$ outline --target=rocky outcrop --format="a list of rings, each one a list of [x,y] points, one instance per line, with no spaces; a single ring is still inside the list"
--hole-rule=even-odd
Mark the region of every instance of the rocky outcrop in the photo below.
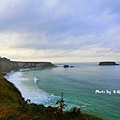
[[[65,65],[62,67],[67,68],[69,67],[69,65]]]
[[[72,68],[75,66],[64,65],[63,67],[66,68],[70,68],[68,67]]]
[[[4,58],[0,58],[0,70],[4,75],[6,72],[10,72],[12,70],[16,70],[30,68],[34,68],[49,67],[54,67],[54,65],[50,62],[25,62],[11,61],[10,59]]]
[[[105,62],[100,62],[99,65],[120,65],[115,63],[116,62],[108,61],[103,61]]]

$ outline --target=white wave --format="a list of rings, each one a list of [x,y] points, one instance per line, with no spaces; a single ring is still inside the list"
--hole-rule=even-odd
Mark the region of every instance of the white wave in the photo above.
[[[60,96],[56,96],[53,94],[49,94],[43,91],[36,86],[38,85],[33,83],[36,82],[38,80],[36,76],[36,79],[34,76],[34,82],[33,79],[29,80],[31,79],[25,78],[23,76],[24,72],[13,72],[11,73],[7,76],[6,75],[7,80],[8,80],[14,84],[20,91],[22,95],[25,99],[30,99],[32,103],[41,104],[43,104],[45,106],[54,106],[55,108],[55,103],[62,97]],[[68,100],[64,100],[68,103],[67,104],[66,110],[70,110],[73,106],[77,106],[68,102],[70,101]],[[26,83],[27,80],[27,83],[31,82],[29,83],[31,84],[23,84]],[[32,81],[32,85],[31,83]]]
[[[35,85],[32,86],[23,84],[23,81],[29,81],[29,79],[22,77],[22,72],[12,72],[14,73],[10,73],[10,74],[6,76],[6,79],[14,84],[20,91],[22,95],[25,99],[30,99],[32,103],[41,104],[47,105],[49,101],[48,94],[45,92],[44,92],[41,90]]]
[[[30,69],[20,69],[21,72],[28,71],[30,71]]]
[[[38,79],[35,75],[34,77],[34,81],[35,83],[39,80]]]

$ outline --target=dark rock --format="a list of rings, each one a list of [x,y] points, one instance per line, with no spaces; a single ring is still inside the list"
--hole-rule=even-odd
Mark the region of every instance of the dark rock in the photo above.
[[[75,66],[70,66],[72,68]]]
[[[69,65],[65,65],[62,67],[67,68],[69,67]]]
[[[108,61],[103,61],[105,62],[100,62],[99,65],[120,65],[115,63],[116,62]]]

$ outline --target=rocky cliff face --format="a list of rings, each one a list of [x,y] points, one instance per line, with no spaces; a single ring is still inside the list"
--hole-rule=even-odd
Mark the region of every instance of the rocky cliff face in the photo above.
[[[4,58],[0,58],[0,70],[3,74],[7,72],[10,72],[12,70],[16,70],[30,68],[34,68],[49,67],[54,67],[54,65],[50,62],[23,62],[11,61],[10,59]]]

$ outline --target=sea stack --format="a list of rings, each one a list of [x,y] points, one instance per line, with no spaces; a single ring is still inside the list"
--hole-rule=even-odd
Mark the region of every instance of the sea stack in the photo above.
[[[65,65],[62,67],[67,68],[69,67],[69,65]]]
[[[117,62],[110,61],[102,61],[104,62],[100,62],[99,65],[120,65],[115,63]]]

